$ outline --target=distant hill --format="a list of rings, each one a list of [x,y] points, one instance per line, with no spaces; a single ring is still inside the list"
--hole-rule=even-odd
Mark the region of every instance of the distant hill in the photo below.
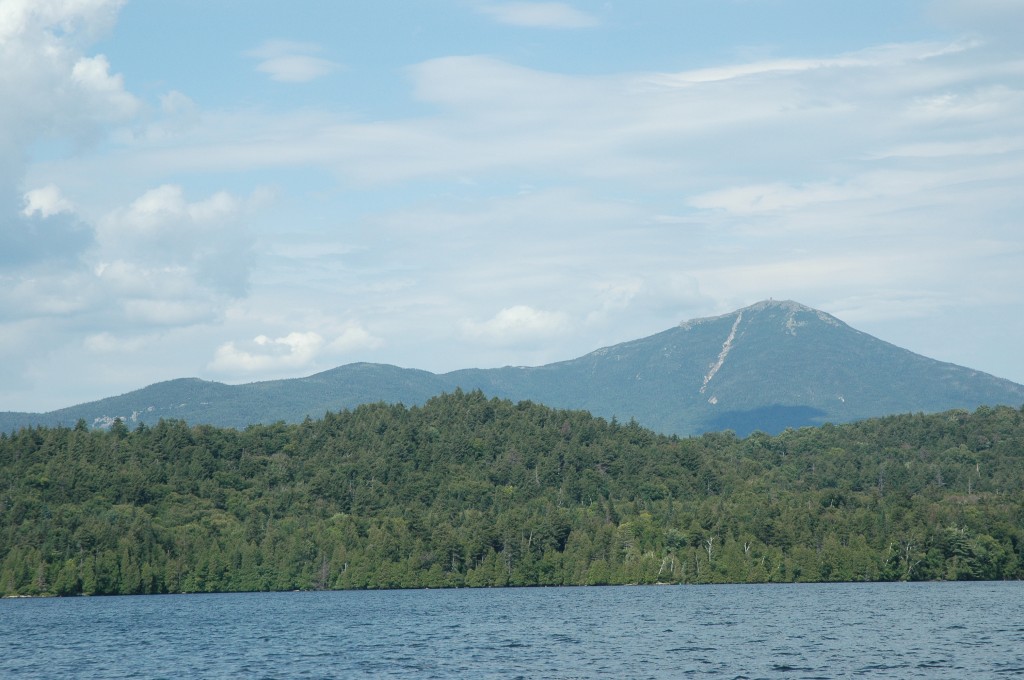
[[[0,430],[7,431],[30,424],[73,425],[80,417],[93,426],[108,425],[116,416],[128,423],[154,423],[162,418],[240,428],[253,423],[294,422],[366,403],[384,402],[420,405],[436,394],[462,389],[517,401],[528,400],[559,408],[584,409],[600,417],[634,420],[658,432],[684,435],[730,429],[741,435],[757,430],[775,434],[788,427],[847,422],[883,415],[1024,404],[1024,386],[989,374],[923,357],[854,329],[828,314],[791,301],[764,301],[725,315],[692,320],[652,336],[597,350],[579,358],[542,366],[459,370],[444,374],[365,363],[349,364],[309,377],[232,386],[195,379],[171,380],[123,395],[42,414],[0,413]]]

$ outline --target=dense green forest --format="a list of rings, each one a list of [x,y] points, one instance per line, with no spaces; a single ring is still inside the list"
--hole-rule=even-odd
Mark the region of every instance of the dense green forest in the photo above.
[[[582,584],[760,582],[955,579],[1020,579],[1024,574],[1024,412],[1007,407],[880,418],[847,425],[788,430],[778,436],[719,433],[687,438],[660,436],[640,427],[530,403],[488,399],[477,391],[436,397],[420,407],[373,404],[293,425],[254,426],[242,431],[168,421],[131,430],[119,422],[105,432],[76,428],[27,428],[0,436],[0,595],[16,595]]]

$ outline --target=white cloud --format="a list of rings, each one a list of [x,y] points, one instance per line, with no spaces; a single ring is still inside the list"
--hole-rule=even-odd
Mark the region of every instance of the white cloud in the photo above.
[[[932,15],[944,23],[962,29],[982,31],[988,36],[994,35],[1016,40],[1024,29],[1024,4],[1016,0],[934,0],[930,7]]]
[[[192,203],[186,201],[183,188],[176,185],[162,185],[141,195],[126,208],[113,211],[103,221],[103,232],[113,238],[123,237],[133,233],[155,234],[161,232],[172,232],[175,238],[179,237],[183,223],[206,224],[217,224],[234,216],[239,211],[239,202],[225,191],[216,192],[205,200]]]
[[[1005,136],[963,141],[946,142],[942,141],[901,144],[887,148],[879,152],[866,154],[866,158],[870,160],[877,160],[889,158],[933,158],[937,159],[960,156],[984,156],[1024,151],[1024,137],[1018,136]]]
[[[127,321],[145,328],[162,327],[182,327],[216,320],[219,312],[218,305],[211,304],[211,300],[197,297],[190,299],[125,299],[121,303]]]
[[[462,331],[469,337],[502,344],[508,344],[545,339],[565,332],[569,326],[568,318],[563,313],[538,310],[526,305],[516,305],[502,310],[489,320],[482,322],[467,320],[462,323]]]
[[[1012,160],[1004,162],[991,162],[932,168],[915,168],[869,171],[850,175],[842,183],[833,181],[796,185],[780,182],[726,188],[693,196],[688,203],[701,210],[722,211],[741,218],[758,217],[784,219],[788,227],[773,226],[779,235],[800,230],[800,224],[806,224],[816,230],[828,230],[835,233],[849,229],[865,234],[874,231],[873,223],[858,220],[873,219],[876,224],[881,224],[878,213],[896,209],[900,206],[938,206],[952,202],[969,186],[976,193],[981,185],[990,184],[996,192],[1001,187],[1009,188],[1024,170],[1024,159]],[[903,226],[905,235],[916,233],[917,229],[912,224]],[[938,234],[938,224],[932,224],[933,233]],[[747,228],[755,223],[746,221]]]
[[[115,120],[127,119],[135,115],[140,107],[139,101],[124,89],[123,77],[119,74],[113,75],[109,73],[110,65],[104,54],[93,57],[82,57],[72,67],[72,80],[84,94],[94,100],[95,112],[105,118]]]
[[[724,300],[727,308],[740,306],[737,301],[750,298],[750,291],[765,291],[765,297],[787,298],[802,300],[838,291],[854,289],[870,280],[875,288],[893,289],[935,273],[937,263],[935,258],[922,253],[916,261],[908,263],[903,253],[887,252],[865,252],[860,250],[838,255],[818,254],[786,257],[780,255],[692,270],[702,289],[715,291],[716,298]]]
[[[560,2],[485,2],[477,6],[478,11],[491,17],[500,23],[524,27],[571,29],[593,27],[599,25],[598,19],[592,15],[577,9],[566,3]]]
[[[108,332],[101,332],[86,336],[82,344],[89,352],[99,354],[123,354],[135,352],[146,346],[148,340],[143,337],[120,337]]]
[[[92,268],[96,281],[102,285],[109,295],[118,300],[130,297],[159,298],[169,298],[185,296],[194,291],[194,282],[187,267],[162,264],[151,265],[122,259],[102,260]]]
[[[44,320],[44,329],[36,331],[59,342],[75,344],[90,352],[110,353],[119,347],[127,351],[142,347],[132,338],[210,323],[221,317],[231,300],[246,289],[248,274],[248,238],[239,218],[245,203],[224,192],[216,192],[205,199],[189,202],[180,187],[167,185],[145,192],[129,205],[111,211],[95,225],[82,224],[72,204],[54,184],[26,192],[23,214],[28,217],[44,217],[27,223],[36,237],[60,236],[56,242],[47,241],[47,249],[59,250],[66,239],[78,248],[71,255],[53,264],[46,260],[18,263],[6,269],[0,281],[0,314],[10,322],[33,318]],[[82,232],[93,238],[69,238]]]
[[[327,319],[321,318],[318,324],[323,327],[317,330],[294,331],[275,338],[262,333],[244,344],[229,340],[218,347],[208,368],[221,374],[254,378],[271,376],[287,372],[292,375],[297,371],[312,371],[323,362],[336,362],[343,356],[359,351],[375,349],[382,344],[381,339],[373,335],[360,323],[353,321],[338,325]],[[303,314],[263,315],[266,322],[286,322],[290,319],[303,319]]]
[[[338,65],[328,60],[307,55],[289,55],[280,57],[265,59],[257,66],[257,70],[267,74],[272,80],[289,83],[304,83],[329,74],[337,69]]]
[[[872,237],[861,239],[866,243],[824,244],[808,252],[740,253],[729,260],[690,270],[703,290],[713,291],[722,312],[747,304],[760,292],[763,296],[803,301],[831,312],[851,312],[850,321],[899,319],[900,314],[928,316],[940,309],[951,310],[970,306],[972,299],[987,299],[994,293],[996,304],[1013,305],[1004,295],[1008,272],[1003,262],[1018,257],[1024,248],[1021,244],[989,244],[970,239],[955,241],[924,239],[908,247],[901,244],[899,238],[889,242]],[[972,271],[965,271],[961,265],[966,261],[989,264]]]
[[[125,90],[121,76],[111,73],[105,56],[84,54],[88,44],[111,29],[121,1],[81,0],[72,3],[55,0],[5,0],[0,3],[0,104],[0,225],[0,260],[7,268],[33,267],[42,260],[57,261],[66,269],[69,260],[93,243],[89,233],[75,220],[73,200],[66,193],[65,183],[49,178],[25,181],[26,161],[40,142],[84,148],[112,124],[131,121],[139,109],[139,101]],[[25,229],[17,229],[17,221],[36,216],[48,219],[30,222]]]
[[[89,56],[82,53],[86,44],[110,28],[121,1],[85,0],[78,2],[58,2],[54,0],[8,0],[0,5],[0,55],[0,99],[6,103],[0,110],[0,148],[25,149],[43,134],[66,134],[87,139],[105,123],[128,120],[139,111],[139,101],[125,90],[122,76],[111,73],[108,61],[104,55]],[[17,159],[16,155],[3,159],[7,164]]]
[[[50,184],[44,187],[28,191],[24,195],[25,207],[21,213],[28,217],[38,214],[41,218],[47,218],[59,214],[73,212],[74,205],[64,197],[57,186]]]
[[[190,287],[233,296],[243,294],[248,280],[250,239],[242,219],[246,202],[224,191],[216,192],[203,200],[188,202],[181,186],[164,185],[145,192],[129,205],[112,211],[99,220],[96,229],[98,248],[87,257],[94,268],[109,277],[118,272],[132,270],[131,279],[156,281],[160,284],[180,289],[186,280]]]
[[[958,119],[968,122],[972,120],[983,121],[997,119],[1020,110],[1024,99],[1024,92],[1001,85],[986,87],[981,87],[960,93],[946,92],[921,96],[912,101],[907,108],[907,115],[919,120],[939,123]]]
[[[54,33],[72,41],[91,41],[112,27],[118,11],[126,0],[75,0],[71,2],[64,0],[5,0],[0,6],[0,42],[12,41],[34,33],[42,27],[60,29]]]
[[[588,313],[587,318],[587,323],[598,323],[603,322],[626,309],[644,289],[643,279],[638,278],[633,278],[620,281],[599,283],[594,286],[597,297],[601,307]]]
[[[296,369],[308,366],[312,363],[324,346],[324,338],[315,332],[292,332],[275,340],[261,334],[241,349],[232,341],[222,344],[216,351],[215,356],[209,367],[213,370],[226,373],[257,373],[283,369]]]
[[[925,60],[965,51],[978,46],[978,41],[959,41],[951,43],[920,43],[894,44],[870,48],[832,58],[803,59],[797,58],[764,60],[747,63],[662,74],[648,78],[651,83],[664,86],[684,86],[758,76],[797,74],[801,72],[828,69],[874,68],[899,66],[912,62]]]
[[[959,302],[947,295],[911,289],[894,288],[878,290],[868,295],[853,295],[840,298],[829,302],[828,307],[832,314],[855,326],[866,323],[913,318],[923,318],[942,311],[946,307],[956,306]]]
[[[341,64],[314,55],[321,51],[320,47],[314,44],[275,40],[268,41],[259,47],[246,53],[250,57],[258,58],[257,70],[268,75],[272,80],[288,83],[305,83],[330,74],[342,68]]]
[[[342,354],[365,349],[374,349],[382,345],[382,340],[372,334],[358,323],[349,323],[342,331],[328,346],[329,351]]]
[[[905,138],[906,124],[924,125],[924,114],[952,116],[948,96],[955,95],[956,110],[1007,116],[1021,105],[1011,90],[971,86],[992,76],[983,68],[949,69],[941,62],[975,50],[971,42],[889,45],[838,57],[812,60],[771,60],[713,70],[600,76],[573,76],[534,70],[484,56],[442,57],[409,68],[416,99],[438,106],[438,114],[417,119],[359,122],[348,117],[306,111],[272,117],[248,112],[204,117],[205,136],[191,136],[188,145],[140,147],[134,153],[138,164],[156,174],[170,172],[232,172],[312,166],[336,173],[358,187],[425,178],[477,181],[486,173],[535,171],[569,180],[619,178],[635,181],[690,182],[719,168],[746,166],[765,168],[761,156],[773,153],[789,165],[853,152],[860,143],[854,134],[834,135],[834,129],[873,130],[872,146],[887,135]],[[711,153],[729,138],[729,153]],[[926,127],[915,136],[926,137]]]
[[[198,113],[198,107],[192,99],[183,93],[173,90],[166,93],[160,97],[161,110],[166,114],[173,116],[181,116],[192,118],[196,117]]]
[[[97,292],[95,282],[87,274],[73,269],[56,276],[43,268],[32,268],[25,272],[16,272],[4,277],[6,285],[0,287],[0,316],[11,322],[40,317],[50,321],[61,318],[76,317],[96,308],[100,297]]]

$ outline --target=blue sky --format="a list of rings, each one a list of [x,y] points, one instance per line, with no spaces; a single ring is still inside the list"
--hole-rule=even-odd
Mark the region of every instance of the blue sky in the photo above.
[[[687,319],[723,313],[767,298],[792,299],[831,313],[858,329],[925,355],[1024,383],[1024,45],[1024,4],[1015,0],[846,1],[814,0],[658,0],[551,2],[488,0],[378,0],[371,2],[0,0],[0,337],[0,410],[49,410],[188,375],[232,383],[305,375],[359,360],[432,370],[548,363],[660,331]]]

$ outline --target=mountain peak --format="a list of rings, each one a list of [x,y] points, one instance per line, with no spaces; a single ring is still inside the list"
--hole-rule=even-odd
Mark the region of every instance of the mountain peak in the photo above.
[[[796,316],[800,314],[811,314],[816,316],[820,321],[833,326],[842,326],[842,322],[829,314],[792,300],[777,300],[769,298],[731,312],[720,315],[692,319],[680,323],[679,327],[685,330],[689,330],[699,325],[726,319],[735,319],[737,324],[745,318],[749,319],[752,315],[767,311],[778,311],[786,314],[784,323],[787,330],[790,334],[794,334],[796,327],[804,325],[805,321],[797,321]]]
[[[771,308],[794,312],[817,312],[820,311],[792,300],[777,300],[770,298],[755,303],[738,311],[761,311]]]

